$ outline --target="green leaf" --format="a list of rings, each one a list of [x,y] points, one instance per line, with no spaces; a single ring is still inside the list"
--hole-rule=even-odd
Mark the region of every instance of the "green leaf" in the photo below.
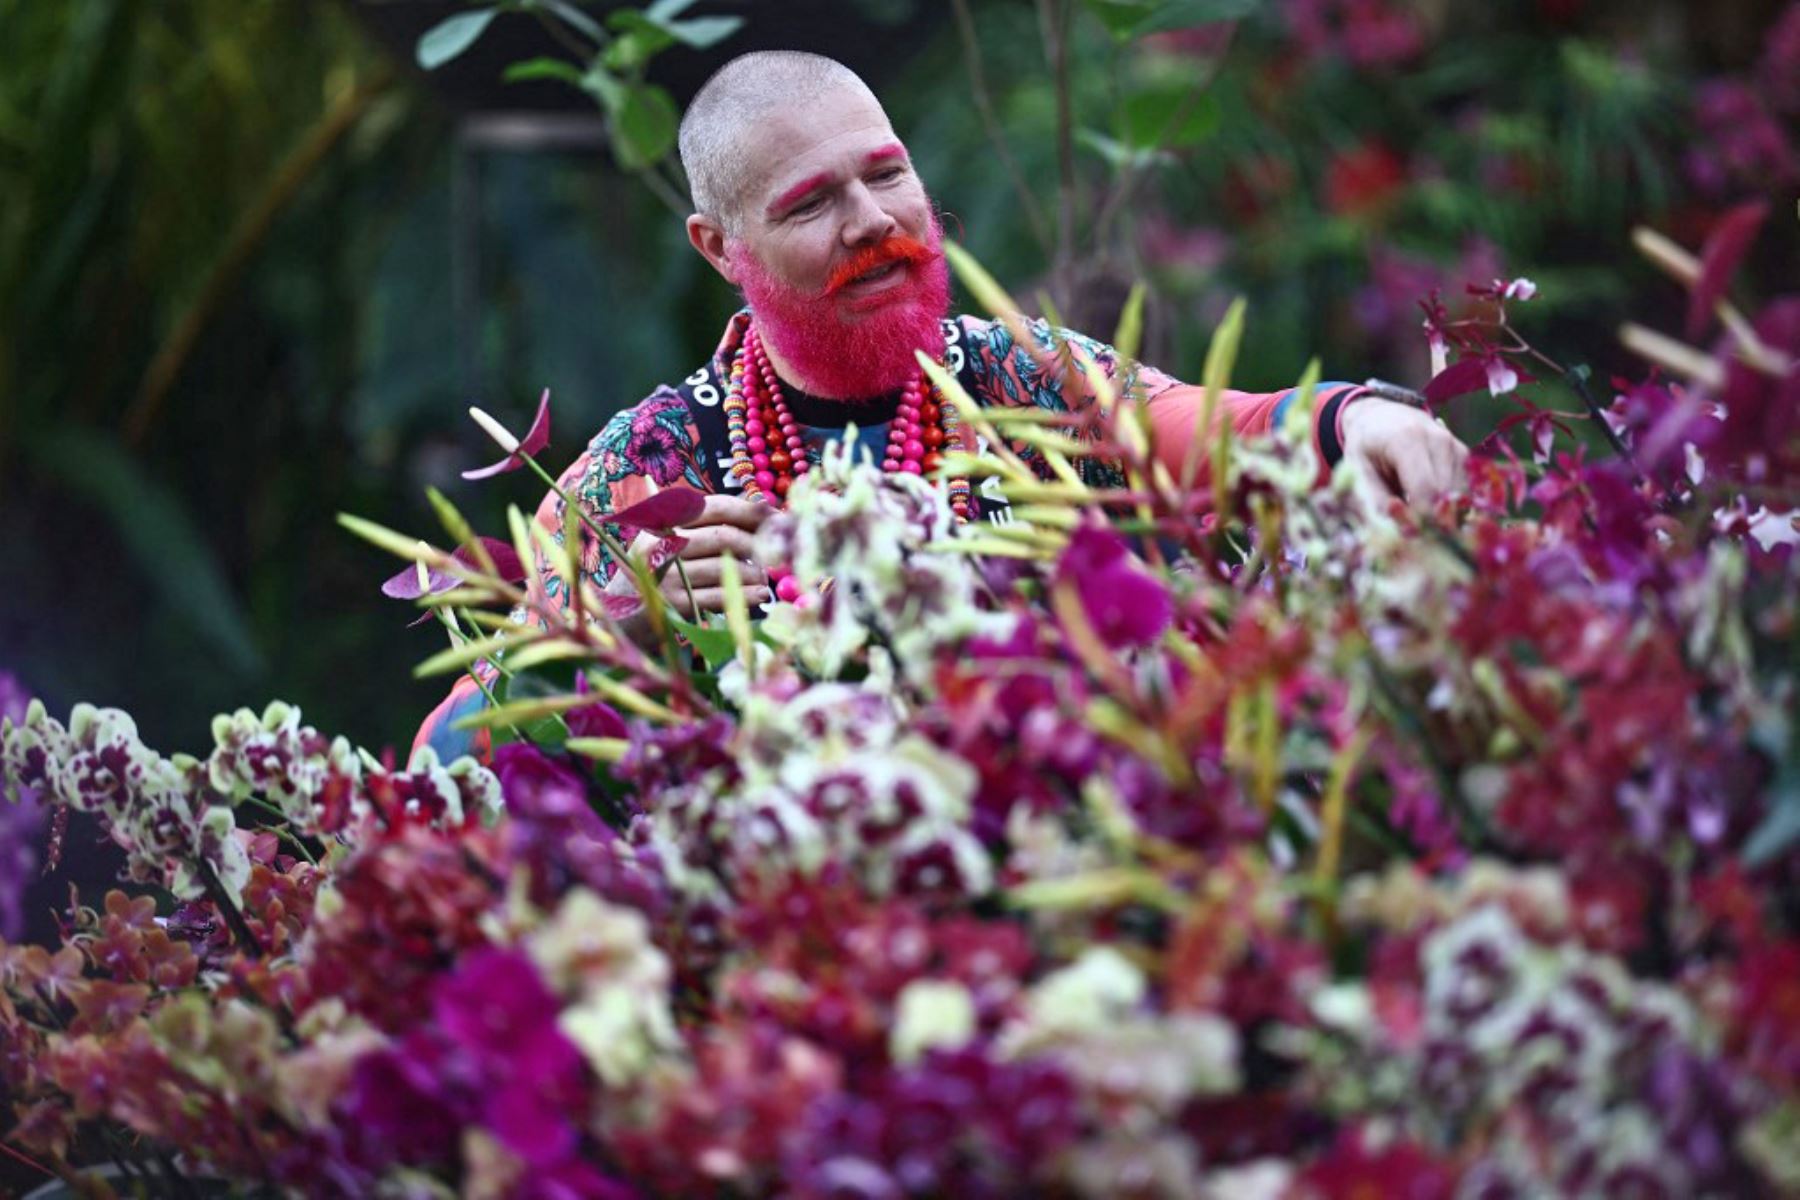
[[[604,66],[615,71],[633,72],[643,67],[652,58],[676,42],[676,35],[669,29],[649,20],[640,12],[628,9],[615,12],[609,19],[609,23],[620,32],[603,56]]]
[[[541,57],[514,63],[503,72],[503,80],[508,83],[553,79],[580,86],[583,79],[583,72],[579,67],[566,61],[551,57]]]
[[[721,617],[718,624],[700,624],[671,616],[671,626],[690,642],[706,663],[709,669],[716,670],[735,658],[737,650],[734,636]]]
[[[216,554],[176,492],[145,472],[144,468],[111,438],[86,430],[69,429],[32,439],[25,446],[27,453],[79,495],[110,518],[138,572],[174,613],[209,641],[241,677],[260,673],[265,666],[240,600],[234,592]]]
[[[1076,139],[1082,146],[1093,151],[1113,167],[1121,170],[1155,165],[1162,166],[1171,165],[1177,161],[1173,155],[1164,150],[1156,150],[1134,147],[1092,129],[1084,128],[1076,131]]]
[[[606,36],[604,30],[594,18],[566,0],[538,0],[541,4],[598,45],[606,42]]]
[[[478,39],[500,10],[495,6],[464,13],[460,13],[445,19],[421,36],[417,44],[416,57],[419,66],[427,70],[433,70],[461,55]]]
[[[707,49],[735,33],[745,23],[742,17],[705,17],[680,20],[661,14],[654,8],[646,11],[623,9],[610,15],[608,21],[611,26],[627,35],[639,35],[650,39],[648,54],[654,54],[677,42],[695,49]]]
[[[1153,6],[1156,11],[1135,31],[1138,36],[1206,25],[1224,21],[1241,19],[1254,13],[1263,6],[1263,0],[1166,0]]]
[[[1128,41],[1148,18],[1156,6],[1155,0],[1084,0],[1085,6],[1106,28],[1113,37],[1121,42]]]
[[[1153,33],[1189,28],[1244,17],[1260,7],[1262,0],[1084,0],[1085,5],[1115,39],[1121,43]]]
[[[744,18],[728,16],[697,18],[669,23],[665,28],[684,44],[695,49],[708,49],[736,33],[744,23]]]
[[[603,62],[594,65],[581,76],[580,86],[593,97],[609,115],[615,118],[626,103],[628,93],[627,85],[608,70]]]
[[[653,84],[641,84],[629,88],[622,107],[614,113],[611,128],[613,145],[621,166],[629,170],[644,170],[664,158],[674,146],[679,122],[679,113],[673,100],[665,89]]]
[[[1189,87],[1177,85],[1142,91],[1127,97],[1116,112],[1115,127],[1121,141],[1134,149],[1143,150],[1192,147],[1212,137],[1220,125],[1221,111],[1218,102],[1210,95],[1195,96]]]
[[[1142,280],[1134,283],[1122,311],[1112,344],[1122,358],[1133,361],[1137,358],[1142,339],[1144,306],[1147,289]]]

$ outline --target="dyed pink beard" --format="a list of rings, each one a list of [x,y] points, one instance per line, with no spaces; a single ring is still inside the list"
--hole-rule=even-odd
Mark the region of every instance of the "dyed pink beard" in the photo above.
[[[849,322],[840,317],[838,299],[805,292],[780,281],[741,241],[734,246],[733,257],[741,265],[738,281],[764,339],[800,379],[791,381],[824,398],[860,401],[903,388],[918,368],[914,353],[921,350],[934,359],[942,356],[945,346],[941,322],[949,307],[949,279],[939,231],[934,227],[927,242],[935,256],[928,262],[908,265],[905,283],[879,296],[879,303]]]

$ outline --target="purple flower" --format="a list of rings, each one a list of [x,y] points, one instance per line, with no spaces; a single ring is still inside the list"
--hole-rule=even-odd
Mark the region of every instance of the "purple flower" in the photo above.
[[[469,952],[453,975],[439,985],[432,1002],[436,1025],[470,1066],[481,1123],[516,1155],[531,1163],[551,1163],[566,1157],[574,1148],[578,1134],[570,1118],[580,1119],[584,1107],[580,1053],[556,1025],[561,1006],[525,953],[490,947]]]
[[[1102,523],[1088,523],[1077,529],[1057,566],[1057,583],[1072,581],[1088,621],[1102,641],[1111,649],[1148,645],[1156,640],[1169,625],[1173,614],[1173,604],[1163,584],[1134,561],[1123,538]]]
[[[345,1128],[357,1131],[372,1165],[388,1162],[420,1163],[445,1161],[455,1153],[460,1122],[444,1094],[442,1071],[438,1069],[446,1055],[442,1045],[420,1031],[391,1047],[364,1056],[357,1061],[342,1105]]]
[[[1786,10],[1764,37],[1764,51],[1757,65],[1758,81],[1771,106],[1784,113],[1800,113],[1800,3],[1790,3]]]
[[[565,719],[571,737],[592,738],[626,738],[629,734],[623,718],[616,710],[606,703],[597,700],[565,713]],[[590,689],[586,674],[576,674],[576,693],[586,695]]]
[[[503,798],[509,811],[536,818],[565,818],[591,812],[586,780],[568,764],[548,756],[531,743],[509,743],[495,750],[492,768],[500,783]]]

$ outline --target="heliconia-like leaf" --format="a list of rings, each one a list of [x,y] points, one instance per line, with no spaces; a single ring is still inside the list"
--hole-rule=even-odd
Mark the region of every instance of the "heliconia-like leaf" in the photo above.
[[[1434,407],[1441,405],[1459,396],[1488,387],[1487,365],[1483,358],[1462,358],[1437,374],[1424,386],[1423,394],[1428,404]]]
[[[706,498],[699,492],[689,487],[671,487],[658,492],[649,497],[613,514],[608,518],[611,522],[628,528],[663,533],[696,520],[704,510]]]
[[[1708,236],[1700,255],[1700,273],[1691,290],[1687,320],[1687,336],[1697,337],[1768,215],[1767,201],[1755,201],[1735,207],[1723,217]]]

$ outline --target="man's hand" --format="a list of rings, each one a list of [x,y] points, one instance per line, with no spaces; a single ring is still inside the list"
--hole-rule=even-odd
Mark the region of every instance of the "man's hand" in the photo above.
[[[1428,508],[1442,495],[1463,486],[1468,449],[1442,424],[1421,409],[1374,397],[1363,397],[1346,404],[1340,416],[1345,458],[1356,466],[1359,490],[1367,501],[1378,502],[1397,497],[1416,509]]]
[[[724,609],[722,561],[727,555],[738,560],[746,601],[753,605],[767,601],[771,595],[763,568],[753,561],[753,534],[774,510],[765,504],[733,496],[708,494],[701,515],[689,525],[675,531],[688,541],[676,557],[682,564],[679,572],[672,563],[661,573],[660,592],[677,611],[691,617]],[[606,593],[617,596],[638,596],[633,573],[621,563],[606,584]],[[647,555],[658,539],[652,534],[641,534],[629,550],[633,556]],[[639,641],[637,625],[648,626],[642,612],[625,622],[628,633]],[[689,599],[688,586],[692,587],[692,604]]]

